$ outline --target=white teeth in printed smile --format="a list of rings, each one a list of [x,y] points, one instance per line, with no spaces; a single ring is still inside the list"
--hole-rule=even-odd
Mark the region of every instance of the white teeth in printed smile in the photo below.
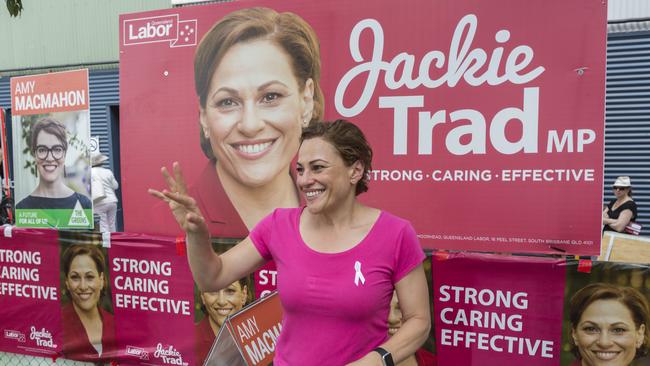
[[[595,352],[597,357],[600,359],[605,360],[610,360],[616,357],[617,356],[617,352]]]
[[[323,190],[318,190],[320,191],[312,191],[306,192],[306,196],[309,198],[315,197],[316,196],[323,192]]]
[[[231,309],[217,309],[217,313],[221,315],[229,315],[231,311]]]
[[[249,154],[253,154],[258,153],[267,149],[272,143],[273,142],[267,142],[265,143],[257,144],[237,145],[237,149],[242,152]]]

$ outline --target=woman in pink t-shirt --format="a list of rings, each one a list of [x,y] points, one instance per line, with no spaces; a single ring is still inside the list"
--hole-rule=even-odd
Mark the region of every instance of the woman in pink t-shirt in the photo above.
[[[413,228],[408,221],[360,203],[355,197],[368,190],[367,173],[371,168],[372,151],[361,131],[353,123],[340,120],[331,123],[321,122],[313,123],[303,131],[297,164],[297,184],[306,202],[306,207],[276,210],[260,222],[246,239],[220,256],[211,250],[207,225],[194,200],[189,198],[178,162],[173,164],[173,176],[163,167],[163,172],[169,188],[153,194],[169,202],[178,215],[180,225],[187,234],[188,258],[197,283],[203,291],[215,291],[250,273],[272,258],[276,262],[278,273],[277,284],[284,311],[282,332],[277,342],[274,365],[393,365],[409,357],[422,345],[429,333],[430,318],[427,286],[422,264],[424,257]],[[393,289],[397,294],[403,314],[403,326],[389,339],[387,321]]]

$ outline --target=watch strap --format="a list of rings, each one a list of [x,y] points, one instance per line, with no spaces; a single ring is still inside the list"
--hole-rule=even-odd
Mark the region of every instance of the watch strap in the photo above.
[[[374,351],[380,354],[384,366],[394,366],[394,364],[391,353],[384,349],[385,348],[378,347],[374,349]]]

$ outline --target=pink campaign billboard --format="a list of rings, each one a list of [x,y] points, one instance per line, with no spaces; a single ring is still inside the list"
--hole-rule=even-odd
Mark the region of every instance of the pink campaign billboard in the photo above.
[[[606,19],[607,3],[597,0],[559,1],[535,0],[503,0],[496,2],[415,0],[403,7],[390,0],[309,2],[257,0],[179,8],[120,16],[121,149],[130,157],[122,162],[125,230],[176,236],[182,234],[165,205],[147,194],[147,189],[165,187],[159,168],[180,161],[191,194],[202,210],[215,237],[242,237],[273,208],[300,205],[299,193],[289,181],[301,126],[315,119],[347,118],[362,127],[375,151],[369,192],[360,196],[363,201],[412,220],[423,247],[488,251],[598,254],[600,238],[602,193]],[[305,42],[312,52],[287,51],[252,34],[232,36],[242,8],[265,7],[297,15],[290,22],[307,23]],[[273,89],[268,82],[283,81],[284,70],[290,70],[284,90]]]

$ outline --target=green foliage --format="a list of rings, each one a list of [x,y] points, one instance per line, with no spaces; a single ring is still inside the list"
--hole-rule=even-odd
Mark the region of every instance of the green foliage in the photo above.
[[[22,0],[6,0],[6,4],[9,14],[13,17],[17,17],[21,13],[23,9]]]

